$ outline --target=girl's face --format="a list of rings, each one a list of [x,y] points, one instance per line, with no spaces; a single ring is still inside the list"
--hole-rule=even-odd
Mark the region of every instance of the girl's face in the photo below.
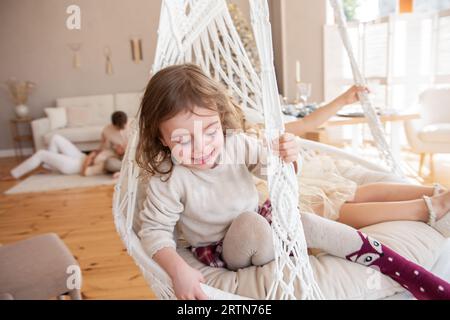
[[[193,114],[189,111],[177,114],[176,116],[164,122],[160,125],[161,139],[163,145],[169,147],[171,151],[172,157],[178,163],[187,167],[204,170],[209,169],[213,167],[224,146],[224,137],[221,123],[219,115],[216,111],[198,107],[194,107]]]

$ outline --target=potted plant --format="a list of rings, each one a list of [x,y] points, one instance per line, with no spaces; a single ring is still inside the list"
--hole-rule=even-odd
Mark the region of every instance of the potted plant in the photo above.
[[[18,118],[26,118],[29,114],[29,109],[26,104],[28,100],[29,95],[36,86],[34,82],[28,81],[18,81],[12,78],[6,81],[6,84],[8,88],[12,98],[15,104],[15,112]]]

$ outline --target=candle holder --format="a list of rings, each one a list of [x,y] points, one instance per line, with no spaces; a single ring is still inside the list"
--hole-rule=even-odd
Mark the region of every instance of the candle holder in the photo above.
[[[298,82],[296,84],[296,97],[295,102],[296,104],[300,104],[304,106],[307,105],[308,99],[311,95],[312,89],[312,83]]]

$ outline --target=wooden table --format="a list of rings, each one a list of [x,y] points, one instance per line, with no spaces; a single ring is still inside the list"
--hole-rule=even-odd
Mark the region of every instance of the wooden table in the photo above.
[[[31,142],[34,154],[35,150],[33,141],[33,137],[31,133],[31,123],[33,119],[29,117],[26,118],[16,118],[10,120],[10,126],[13,142],[14,147],[15,155],[17,159],[25,157],[24,156],[23,148],[24,149],[27,142]],[[27,127],[29,133],[22,133],[21,126]]]
[[[365,117],[350,117],[334,116],[316,130],[306,134],[306,138],[309,139],[320,142],[326,142],[327,138],[326,129],[341,126],[353,126],[352,143],[352,147],[355,151],[362,144],[363,138],[361,131],[363,125],[369,123]],[[400,133],[402,129],[402,124],[406,121],[415,120],[421,118],[420,114],[414,113],[397,113],[395,114],[389,114],[381,115],[380,118],[381,123],[390,123],[391,127],[390,134],[390,144],[395,157],[400,157]]]
[[[368,124],[366,117],[350,117],[334,116],[319,128],[323,128],[339,126],[349,125]],[[406,121],[420,119],[420,114],[410,113],[399,113],[401,114],[396,114],[384,115],[380,116],[380,120],[382,123],[395,122],[404,122]]]

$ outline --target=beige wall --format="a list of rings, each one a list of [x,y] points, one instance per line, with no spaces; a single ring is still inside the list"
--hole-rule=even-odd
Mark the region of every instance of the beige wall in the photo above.
[[[28,103],[32,116],[36,118],[44,116],[44,108],[54,105],[55,98],[84,95],[139,91],[145,87],[154,55],[161,0],[0,0],[0,38],[1,48],[0,71],[0,82],[12,77],[23,80],[30,80],[37,83],[37,89],[31,96]],[[292,98],[295,97],[295,59],[301,59],[304,79],[313,83],[313,99],[321,100],[323,95],[322,70],[322,26],[325,20],[325,0],[269,0],[273,30],[276,69],[278,74],[280,90]],[[0,150],[13,148],[9,128],[9,119],[14,117],[13,104],[6,90],[0,90]],[[81,7],[81,30],[69,31],[65,25],[67,16],[66,7],[75,3]],[[144,61],[139,64],[132,62],[129,41],[131,35],[139,35],[143,40]],[[81,41],[81,69],[72,68],[72,53],[67,44]],[[114,74],[110,76],[105,73],[105,61],[103,50],[105,46],[111,47]],[[230,0],[237,3],[247,17],[249,14],[248,0]]]
[[[44,116],[43,109],[54,105],[55,98],[83,95],[138,91],[145,87],[155,50],[161,0],[0,0],[0,41],[1,45],[0,78],[1,83],[10,77],[37,82],[37,89],[30,97],[28,104],[31,110],[31,115],[35,118]],[[13,104],[6,90],[0,90],[0,150],[13,148],[9,128],[9,119],[14,117]],[[66,9],[71,3],[81,7],[81,30],[67,30],[66,25]],[[132,62],[129,41],[131,35],[138,35],[142,38],[144,61],[139,64]],[[72,54],[67,45],[73,42],[82,42],[82,48],[80,52],[82,66],[79,70],[72,68]],[[105,73],[105,62],[103,51],[105,46],[111,47],[114,74],[110,76]],[[248,0],[234,0],[242,9],[244,14],[248,15]]]
[[[159,18],[160,1],[138,0],[126,1],[118,0],[0,0],[0,41],[1,45],[0,78],[2,82],[10,77],[26,80],[31,80],[37,83],[37,89],[31,96],[28,103],[33,117],[40,117],[44,115],[43,108],[52,106],[56,97],[139,91],[145,86],[154,53],[154,45],[156,41],[156,31]],[[6,90],[0,90],[0,149],[12,148],[12,144],[9,129],[9,120],[14,116],[13,104]],[[81,30],[67,30],[66,25],[66,7],[75,3],[81,7]],[[131,59],[131,52],[129,42],[130,36],[135,34],[142,36],[144,61],[136,65]],[[73,42],[82,42],[81,57],[81,69],[72,69],[72,54],[67,44]],[[102,49],[107,45],[111,48],[114,74],[110,76],[105,73],[105,61]]]
[[[282,27],[282,69],[279,73],[283,80],[283,85],[281,91],[290,99],[294,99],[296,95],[295,76],[295,61],[300,60],[302,71],[302,81],[309,82],[313,84],[313,89],[311,101],[321,102],[324,96],[323,89],[323,27],[326,22],[326,0],[276,0],[281,2]]]
[[[284,58],[285,60],[284,54],[285,54],[283,37],[284,29],[284,24],[282,23],[284,11],[284,1],[276,0],[269,0],[270,10],[270,17],[272,29],[272,37],[274,52],[274,60],[275,68],[277,75],[277,79],[279,91],[282,92],[284,91],[284,84],[285,82],[283,68]]]

